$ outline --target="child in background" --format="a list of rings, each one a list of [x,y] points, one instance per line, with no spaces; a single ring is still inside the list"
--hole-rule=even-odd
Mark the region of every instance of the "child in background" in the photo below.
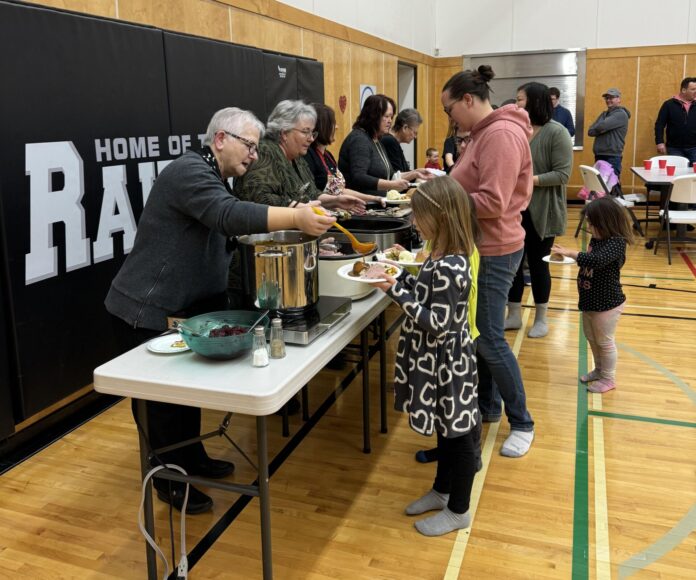
[[[417,432],[428,436],[437,431],[438,459],[437,471],[432,489],[406,507],[406,515],[418,515],[436,509],[438,514],[415,522],[416,529],[426,536],[436,536],[470,526],[469,502],[477,465],[478,445],[477,429],[480,421],[477,399],[478,379],[474,344],[468,320],[469,298],[472,277],[470,256],[474,254],[477,228],[472,201],[461,186],[449,176],[441,176],[419,185],[411,199],[413,223],[424,238],[431,241],[431,253],[420,269],[417,278],[403,271],[397,279],[387,276],[385,282],[375,284],[390,296],[406,313],[397,348],[395,375],[395,408],[408,413],[410,426]]]
[[[427,161],[425,165],[425,169],[430,168],[434,169],[443,170],[440,164],[439,155],[439,151],[435,148],[430,147],[426,151]]]
[[[588,374],[580,377],[580,382],[589,383],[588,392],[603,393],[616,388],[615,375],[617,356],[614,336],[617,323],[624,308],[626,299],[620,281],[620,271],[626,260],[626,245],[633,242],[632,225],[626,210],[611,197],[603,197],[592,202],[584,208],[586,223],[592,235],[587,252],[579,252],[554,244],[552,251],[575,259],[579,267],[578,277],[579,309],[582,313],[584,333],[590,345],[596,367]]]

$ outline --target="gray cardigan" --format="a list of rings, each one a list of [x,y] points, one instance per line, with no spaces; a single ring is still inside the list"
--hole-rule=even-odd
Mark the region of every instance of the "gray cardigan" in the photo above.
[[[228,191],[218,174],[208,165],[198,153],[188,151],[165,168],[155,182],[141,216],[133,248],[113,281],[105,301],[106,309],[132,326],[158,330],[166,329],[166,317],[226,291],[230,256],[227,240],[230,236],[266,232],[268,207],[239,200]]]
[[[530,142],[534,175],[538,176],[539,184],[533,188],[532,198],[527,209],[535,229],[541,239],[563,234],[566,228],[567,212],[566,185],[569,179],[573,161],[572,142],[568,132],[563,125],[554,120],[542,126]]]
[[[363,193],[384,196],[386,192],[377,190],[379,179],[390,180],[393,173],[393,169],[382,147],[383,159],[377,148],[378,146],[368,134],[363,129],[353,129],[345,139],[340,149],[338,166],[346,181],[346,188]]]

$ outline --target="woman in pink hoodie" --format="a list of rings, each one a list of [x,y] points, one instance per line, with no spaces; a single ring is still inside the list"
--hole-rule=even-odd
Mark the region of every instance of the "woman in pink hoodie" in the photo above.
[[[513,104],[494,110],[489,99],[490,91],[489,82],[495,75],[490,66],[482,65],[475,71],[467,70],[456,74],[444,85],[441,98],[445,113],[464,131],[470,131],[470,142],[451,170],[451,174],[471,196],[475,204],[482,237],[479,247],[481,258],[478,281],[477,325],[480,333],[477,349],[479,376],[479,405],[483,421],[494,422],[501,419],[501,397],[505,404],[505,410],[512,431],[501,448],[501,454],[510,457],[520,457],[528,452],[534,437],[534,423],[527,408],[525,391],[518,363],[504,337],[504,322],[507,297],[523,254],[525,232],[521,224],[521,213],[530,201],[533,183],[533,172],[529,140],[532,130],[527,112]]]

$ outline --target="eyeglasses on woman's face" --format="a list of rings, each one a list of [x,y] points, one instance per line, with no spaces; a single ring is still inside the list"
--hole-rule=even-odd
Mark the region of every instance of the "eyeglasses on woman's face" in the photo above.
[[[296,131],[302,134],[306,139],[314,141],[317,137],[318,135],[318,131],[309,129],[307,128],[304,129],[292,128],[291,131]]]
[[[453,107],[459,100],[453,100],[447,105],[443,107],[443,109],[446,115],[451,116],[452,109]]]
[[[240,136],[224,130],[223,132],[227,135],[239,141],[247,147],[250,156],[255,155],[258,151],[258,144],[254,142]]]

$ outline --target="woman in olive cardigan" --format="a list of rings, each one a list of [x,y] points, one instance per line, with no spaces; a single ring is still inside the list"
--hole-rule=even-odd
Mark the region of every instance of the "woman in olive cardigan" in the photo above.
[[[541,259],[549,255],[556,236],[565,233],[567,217],[566,187],[572,167],[572,143],[566,129],[560,124],[552,120],[553,110],[548,87],[540,83],[532,82],[519,87],[517,97],[518,106],[526,108],[533,128],[533,135],[530,141],[534,176],[534,188],[529,206],[522,213],[522,224],[526,232],[525,241],[525,253],[530,271],[533,295],[535,302],[535,321],[528,335],[532,339],[546,336],[548,329],[546,318],[551,286],[549,265]],[[521,327],[521,302],[524,289],[524,283],[521,264],[508,295],[508,314],[504,329],[517,329]]]

